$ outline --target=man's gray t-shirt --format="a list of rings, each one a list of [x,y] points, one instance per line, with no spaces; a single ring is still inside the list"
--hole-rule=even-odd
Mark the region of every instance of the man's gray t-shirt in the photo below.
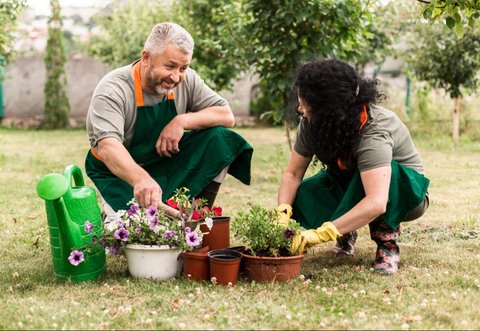
[[[353,155],[360,172],[390,165],[392,160],[413,169],[422,174],[424,171],[423,163],[415,147],[407,128],[397,115],[391,111],[377,106],[371,108],[368,120],[362,130],[362,134],[359,142],[353,149]],[[314,156],[314,149],[308,139],[305,132],[305,119],[303,118],[299,125],[294,146],[295,151],[306,158]]]
[[[136,122],[136,105],[134,85],[134,81],[131,71],[132,65],[136,63],[113,70],[103,77],[95,89],[87,114],[86,125],[91,147],[96,148],[99,141],[107,137],[116,138],[128,148],[132,140]],[[209,88],[193,69],[188,68],[184,80],[172,90],[174,94],[177,114],[182,114],[188,112],[196,112],[208,107],[226,105],[227,101]],[[144,106],[152,106],[162,101],[167,95],[153,95],[143,92]]]

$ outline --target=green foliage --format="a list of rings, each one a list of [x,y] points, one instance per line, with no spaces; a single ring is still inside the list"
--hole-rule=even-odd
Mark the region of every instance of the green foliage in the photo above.
[[[423,4],[421,13],[423,17],[433,23],[438,20],[443,20],[448,28],[454,30],[454,31],[458,38],[462,38],[467,30],[471,29],[475,30],[479,27],[478,23],[478,19],[480,16],[480,1],[476,0],[433,0],[429,1],[425,0],[419,0],[417,1]]]
[[[387,56],[395,56],[396,52],[395,47],[399,39],[408,29],[409,21],[402,18],[408,15],[410,10],[408,3],[395,1],[385,3],[373,1],[368,4],[368,10],[371,16],[370,20],[365,20],[363,36],[360,36],[358,43],[359,52],[355,55],[354,62],[355,68],[359,73],[364,74],[365,67],[369,64],[373,65],[381,66],[385,60]]]
[[[241,72],[252,71],[258,75],[259,81],[257,86],[258,98],[253,105],[254,112],[265,113],[275,122],[282,122],[289,103],[290,89],[295,68],[298,62],[315,58],[334,57],[348,59],[354,59],[366,52],[358,46],[378,37],[367,29],[372,28],[371,1],[345,0],[277,0],[273,1],[253,0],[244,0],[180,1],[180,15],[193,33],[198,46],[194,59],[195,66],[199,72],[206,75],[208,81],[213,81],[216,87],[223,88],[228,87],[229,82]],[[383,45],[387,43],[377,42]]]
[[[195,51],[192,62],[192,66],[207,82],[210,86],[216,89],[231,89],[231,81],[237,77],[239,73],[247,69],[246,50],[244,46],[245,40],[241,36],[244,16],[241,10],[241,5],[240,1],[224,0],[200,0],[196,1],[180,0],[175,8],[176,14],[181,23],[192,35],[195,41]]]
[[[288,229],[277,223],[279,216],[276,210],[270,210],[253,203],[248,212],[239,211],[235,217],[235,221],[232,226],[236,236],[251,250],[253,255],[264,256],[286,256],[290,255],[290,248],[293,236],[299,230],[299,226],[294,220],[290,220]]]
[[[15,40],[15,34],[17,23],[18,17],[22,11],[26,6],[26,0],[0,0],[0,21],[2,25],[2,29],[0,31],[0,56],[5,56],[7,59],[13,51],[13,44]]]
[[[251,0],[245,2],[244,6],[247,19],[242,34],[248,41],[250,48],[249,64],[260,77],[258,86],[263,96],[270,102],[269,110],[273,110],[274,120],[279,121],[284,119],[284,113],[288,108],[290,93],[290,89],[294,74],[294,70],[298,62],[315,58],[333,57],[347,59],[353,59],[360,53],[359,42],[365,37],[367,23],[372,19],[365,1],[344,0],[340,1],[326,0],[277,0],[268,2],[260,0]]]
[[[440,24],[434,24],[432,25],[419,25],[416,33],[412,34],[410,42],[412,47],[405,56],[410,69],[419,80],[428,82],[432,87],[445,89],[452,99],[462,96],[462,88],[475,89],[478,83],[478,78],[477,73],[480,68],[480,32],[473,30],[468,30],[461,40],[451,34]]]
[[[99,27],[102,29],[102,34],[94,37],[84,46],[87,53],[91,56],[113,67],[123,66],[133,62],[140,57],[145,41],[154,25],[159,22],[172,20],[169,8],[162,2],[154,2],[146,0],[129,0],[114,2],[113,1],[111,11],[98,13],[94,19]]]
[[[45,59],[44,60],[46,68],[47,77],[47,81],[44,88],[45,96],[45,119],[44,128],[49,129],[66,128],[69,123],[69,119],[70,107],[68,97],[66,93],[67,80],[64,66],[67,61],[63,41],[63,33],[62,29],[63,23],[60,13],[60,5],[58,0],[51,0],[51,4],[52,14],[48,23],[48,36]]]

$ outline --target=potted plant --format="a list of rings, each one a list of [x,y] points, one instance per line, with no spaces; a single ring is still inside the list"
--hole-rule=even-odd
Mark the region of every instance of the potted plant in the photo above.
[[[283,226],[278,222],[279,218],[278,212],[274,209],[270,210],[254,203],[246,213],[242,211],[238,212],[232,225],[234,235],[247,246],[243,256],[246,275],[249,280],[262,281],[286,281],[298,276],[300,273],[303,260],[303,254],[291,256],[290,249],[293,238],[298,231],[300,227],[294,220],[290,220],[287,227]]]
[[[133,200],[129,202],[129,209],[118,211],[115,216],[105,220],[103,235],[100,239],[93,235],[91,245],[99,245],[105,247],[109,253],[116,255],[125,253],[130,274],[135,277],[148,278],[156,280],[165,280],[176,276],[179,272],[181,265],[179,257],[182,251],[191,250],[200,245],[202,234],[199,227],[191,228],[179,219],[174,219],[155,207],[143,208]],[[82,262],[83,250],[88,248],[72,250],[70,263],[77,265]],[[85,230],[90,233],[94,226],[88,220],[85,224]]]
[[[218,206],[213,206],[210,209],[206,204],[206,200],[202,199],[195,199],[189,196],[189,190],[185,187],[176,190],[174,196],[166,201],[167,205],[180,211],[181,213],[182,220],[193,228],[196,224],[200,224],[200,229],[203,235],[202,240],[202,247],[209,247],[209,250],[223,249],[230,247],[230,217],[222,216],[222,208]]]
[[[222,214],[222,209],[219,207],[208,208],[204,199],[195,199],[189,196],[189,189],[184,188],[177,189],[172,197],[166,201],[167,205],[180,211],[180,216],[185,227],[189,227],[195,230],[198,235],[199,241],[197,246],[183,252],[183,275],[187,278],[193,280],[210,280],[210,269],[208,251],[210,250],[209,243],[213,241],[207,239],[217,235],[222,236],[222,229],[214,219]],[[229,238],[229,230],[227,235]]]

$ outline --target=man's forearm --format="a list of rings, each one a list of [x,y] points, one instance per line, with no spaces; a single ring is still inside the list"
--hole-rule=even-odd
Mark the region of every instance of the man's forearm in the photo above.
[[[216,126],[221,126],[229,128],[233,127],[235,123],[234,115],[231,111],[229,106],[213,106],[202,110],[197,112],[193,112],[177,115],[173,120],[181,121],[181,125],[187,130],[198,130]]]
[[[101,159],[113,174],[130,184],[132,187],[142,176],[149,176],[147,172],[135,162],[127,150],[119,141],[114,138],[105,138],[99,142],[98,152]]]

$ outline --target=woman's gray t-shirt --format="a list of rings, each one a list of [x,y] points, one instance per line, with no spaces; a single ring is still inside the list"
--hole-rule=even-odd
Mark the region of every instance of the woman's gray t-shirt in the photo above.
[[[360,172],[390,165],[392,160],[394,160],[422,174],[424,173],[423,163],[415,147],[409,132],[407,128],[397,115],[393,112],[384,108],[376,106],[371,108],[368,120],[364,127],[362,128],[360,141],[353,149],[353,155]],[[305,120],[303,117],[299,125],[294,146],[295,151],[306,158],[314,156],[314,149],[308,139],[305,132]]]
[[[91,147],[96,148],[99,141],[107,137],[116,138],[128,148],[132,140],[135,128],[136,118],[136,105],[134,85],[134,80],[131,73],[131,69],[134,63],[114,70],[103,77],[95,89],[87,114],[86,125]],[[222,106],[228,104],[226,100],[220,96],[209,87],[205,83],[193,69],[188,68],[185,78],[180,84],[173,89],[177,113],[195,112],[211,106]],[[153,95],[143,92],[144,106],[150,106],[158,103],[164,99],[167,95]]]

